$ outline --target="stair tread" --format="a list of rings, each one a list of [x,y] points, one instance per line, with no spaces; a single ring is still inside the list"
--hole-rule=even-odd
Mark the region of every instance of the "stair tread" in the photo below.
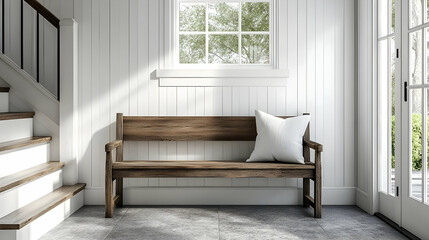
[[[4,217],[0,219],[0,230],[17,230],[22,228],[57,206],[65,201],[69,199],[81,191],[85,188],[86,184],[76,184],[69,186],[63,186],[52,192],[15,211]]]
[[[52,137],[48,136],[43,136],[39,137],[32,137],[15,140],[4,142],[0,143],[0,152],[5,151],[21,148],[28,146],[33,145],[50,142],[52,139]]]
[[[0,193],[29,182],[37,179],[48,174],[56,171],[64,167],[65,164],[62,162],[47,162],[19,172],[0,178]]]
[[[8,87],[0,87],[0,92],[9,92],[10,88]]]
[[[0,120],[7,120],[18,119],[33,118],[35,114],[34,112],[7,112],[3,113],[0,113]]]

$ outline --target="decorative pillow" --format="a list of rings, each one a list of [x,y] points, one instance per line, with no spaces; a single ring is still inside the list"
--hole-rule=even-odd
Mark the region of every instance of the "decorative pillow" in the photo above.
[[[257,136],[254,150],[250,157],[246,162],[257,162],[268,161],[272,162],[277,161],[291,163],[299,163],[304,164],[302,140],[311,116],[307,115],[299,116],[286,119],[279,118],[255,109],[255,113],[257,132]]]

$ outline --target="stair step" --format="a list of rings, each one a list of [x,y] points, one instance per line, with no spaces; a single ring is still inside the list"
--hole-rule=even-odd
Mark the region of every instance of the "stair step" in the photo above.
[[[10,88],[8,87],[0,87],[0,92],[9,92]]]
[[[26,138],[10,141],[0,143],[0,152],[5,151],[21,148],[28,146],[44,143],[47,143],[51,141],[52,139],[52,137],[48,136],[46,137],[32,137]]]
[[[2,178],[0,178],[0,193],[34,180],[63,168],[65,164],[61,162],[47,162],[25,170],[16,173]]]
[[[7,120],[18,119],[33,118],[35,114],[34,112],[17,112],[13,113],[0,113],[0,120]]]
[[[63,186],[54,191],[31,203],[19,209],[0,219],[0,230],[17,230],[22,228],[57,206],[62,203],[71,198],[85,188],[86,184],[78,184],[70,186]]]

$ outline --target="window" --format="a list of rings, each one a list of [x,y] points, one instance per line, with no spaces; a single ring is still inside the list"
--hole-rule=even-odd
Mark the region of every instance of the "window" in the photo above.
[[[160,49],[159,67],[153,76],[159,80],[159,86],[287,86],[288,71],[287,66],[287,1],[277,0],[169,0],[163,1],[163,7],[161,7],[162,23],[161,41],[163,45]]]
[[[241,65],[254,66],[258,65],[263,66],[272,66],[273,60],[272,48],[273,36],[272,32],[273,27],[272,4],[270,0],[180,0],[176,2],[175,11],[175,65],[186,66],[236,66]]]

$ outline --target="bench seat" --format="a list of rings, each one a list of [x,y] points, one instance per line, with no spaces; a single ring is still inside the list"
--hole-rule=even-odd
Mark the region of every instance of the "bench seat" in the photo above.
[[[134,169],[168,169],[209,170],[258,170],[262,169],[267,170],[302,170],[315,169],[314,163],[300,164],[276,163],[267,162],[255,163],[240,162],[218,161],[128,161],[124,160],[123,162],[113,162],[112,167],[114,170],[119,169],[125,169],[129,170]]]
[[[267,163],[227,162],[223,161],[125,161],[121,162],[112,162],[112,178],[121,178],[126,177],[130,178],[151,177],[170,177],[174,178],[187,177],[203,177],[207,178],[214,177],[237,178],[244,178],[248,177],[257,178],[279,178],[284,177],[291,178],[302,177],[313,178],[315,169],[315,165],[311,163],[307,164]]]

